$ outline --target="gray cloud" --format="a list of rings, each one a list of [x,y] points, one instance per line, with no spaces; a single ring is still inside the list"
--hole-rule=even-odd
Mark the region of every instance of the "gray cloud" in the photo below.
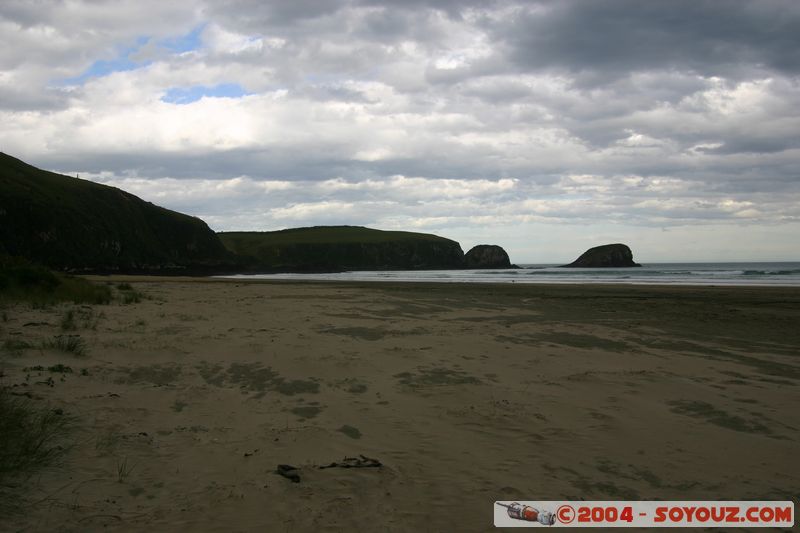
[[[29,91],[22,87],[4,86],[0,86],[0,110],[19,111],[25,111],[29,110],[38,111],[52,111],[63,110],[69,106],[70,98],[67,92],[50,88],[39,91]]]
[[[125,187],[153,202],[203,216],[217,229],[266,229],[316,223],[349,223],[434,231],[470,242],[470,234],[500,242],[513,234],[512,252],[533,250],[523,235],[559,234],[559,246],[573,246],[588,227],[601,229],[591,235],[614,238],[670,228],[672,242],[708,225],[706,249],[723,253],[718,241],[746,227],[754,240],[771,228],[784,237],[800,227],[800,85],[798,69],[800,6],[792,1],[499,1],[495,2],[354,0],[278,2],[138,1],[47,3],[47,7],[11,0],[0,7],[0,149],[42,167]],[[213,88],[221,85],[242,86],[247,97],[205,97],[179,105],[161,101],[170,89]],[[80,77],[97,60],[112,65],[128,54],[127,70]],[[176,50],[164,45],[163,39],[180,39],[199,27],[198,40]],[[782,258],[796,258],[795,242],[783,237]]]
[[[212,18],[221,20],[228,24],[250,32],[258,32],[267,29],[285,28],[290,29],[298,24],[328,16],[334,14],[348,4],[347,0],[332,0],[324,2],[319,2],[315,0],[294,0],[290,2],[262,2],[251,0],[234,0],[222,4],[210,2],[206,7],[210,10]]]
[[[591,86],[621,77],[632,71],[672,70],[693,72],[703,76],[746,77],[765,69],[795,76],[800,70],[800,59],[794,51],[800,48],[800,5],[790,0],[768,0],[761,2],[742,2],[734,0],[680,0],[668,2],[642,2],[635,0],[568,0],[557,2],[538,2],[533,9],[523,10],[511,21],[503,20],[492,25],[492,32],[496,39],[507,44],[514,62],[524,69],[552,68],[574,74],[576,85]]]

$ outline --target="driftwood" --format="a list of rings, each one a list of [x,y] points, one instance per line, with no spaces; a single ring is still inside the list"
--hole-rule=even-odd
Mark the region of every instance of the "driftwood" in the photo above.
[[[319,466],[320,469],[333,468],[377,468],[382,466],[382,464],[379,460],[367,457],[363,455],[359,455],[359,457],[345,457],[341,462],[333,462],[327,465],[323,465]]]
[[[342,461],[332,462],[326,465],[322,465],[318,467],[319,469],[336,468],[379,468],[383,466],[379,460],[362,455],[356,457],[344,457]],[[300,483],[300,478],[299,469],[291,465],[283,464],[278,464],[275,473],[290,480],[295,483]]]
[[[284,464],[279,464],[275,472],[276,473],[290,480],[295,483],[300,483],[300,476],[297,468],[293,466]]]

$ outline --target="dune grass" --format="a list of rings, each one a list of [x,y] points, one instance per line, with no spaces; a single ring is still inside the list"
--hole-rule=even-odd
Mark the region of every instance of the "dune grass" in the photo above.
[[[110,288],[104,285],[96,284],[81,278],[55,272],[22,258],[6,256],[0,256],[0,300],[15,301],[26,301],[37,307],[44,307],[59,302],[69,301],[82,304],[107,304],[112,300],[112,294]]]
[[[51,349],[67,353],[70,353],[76,356],[82,356],[86,354],[86,342],[78,335],[58,335],[42,341],[41,346],[44,349]]]
[[[143,297],[142,293],[138,291],[133,290],[131,291],[121,291],[120,294],[121,302],[124,304],[139,303]]]
[[[36,404],[27,398],[14,396],[5,388],[0,387],[0,515],[14,511],[21,501],[20,485],[38,470],[56,464],[66,451],[66,439],[71,419],[61,411],[47,408]]]
[[[129,283],[125,282],[122,282],[115,285],[117,292],[117,299],[123,304],[139,303],[145,296],[143,293],[137,290]]]
[[[52,409],[27,397],[16,395],[0,383],[0,517],[21,510],[24,502],[24,486],[31,476],[43,468],[56,465],[65,452],[72,418],[59,409]],[[109,304],[112,300],[112,289],[105,285],[97,284],[81,278],[55,272],[22,258],[0,255],[0,308],[6,304],[27,303],[36,308],[45,308],[63,302],[79,304]],[[23,339],[5,339],[0,345],[0,352],[18,356],[25,350],[38,347],[58,350],[78,356],[86,354],[86,344],[79,335],[58,335],[35,345]],[[61,331],[71,331],[81,328],[94,328],[99,317],[92,309],[85,307],[66,310],[59,324]],[[59,364],[47,367],[48,372],[72,372],[70,367]],[[1,322],[9,322],[9,311],[2,309]]]
[[[75,331],[79,329],[87,329],[96,330],[99,323],[100,319],[105,317],[104,312],[96,313],[94,309],[88,306],[82,306],[80,307],[67,309],[62,316],[60,322],[60,327],[62,331]]]
[[[28,342],[24,340],[18,339],[5,339],[0,346],[0,352],[6,353],[10,355],[17,356],[21,355],[23,351],[33,348],[34,346]]]

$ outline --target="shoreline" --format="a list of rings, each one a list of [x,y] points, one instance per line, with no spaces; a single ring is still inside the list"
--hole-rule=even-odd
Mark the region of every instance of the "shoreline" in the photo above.
[[[213,274],[214,279],[229,279],[245,281],[264,280],[295,282],[324,281],[328,282],[411,283],[449,283],[460,284],[483,283],[504,283],[522,285],[642,285],[699,287],[712,286],[800,287],[800,262],[751,263],[687,263],[647,264],[640,268],[561,268],[556,265],[527,265],[523,268],[515,269],[404,270],[367,270],[318,273],[299,272],[267,273],[244,272]],[[134,272],[127,274],[159,276],[159,272],[143,273]],[[180,276],[181,280],[192,276]]]
[[[754,284],[720,284],[656,283],[564,282],[560,283],[548,282],[530,282],[524,283],[453,281],[448,282],[419,280],[409,281],[387,280],[347,280],[313,279],[238,278],[226,276],[183,276],[129,275],[121,274],[99,275],[79,275],[88,280],[99,282],[116,282],[213,283],[217,282],[224,283],[269,284],[278,285],[338,285],[360,287],[364,288],[385,286],[452,287],[465,286],[484,287],[517,287],[521,290],[540,288],[544,289],[579,288],[622,289],[626,288],[687,290],[692,289],[735,290],[745,289],[783,292],[787,291],[800,293],[800,285]]]

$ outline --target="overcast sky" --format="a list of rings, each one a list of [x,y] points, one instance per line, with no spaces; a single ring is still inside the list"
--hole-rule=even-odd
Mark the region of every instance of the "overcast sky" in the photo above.
[[[478,243],[502,244],[517,263],[571,261],[589,246],[625,241],[639,262],[681,261],[800,260],[800,2],[794,0],[716,1],[568,0],[555,1],[371,0],[212,1],[193,0],[2,0],[0,7],[0,150],[40,167],[119,187],[155,203],[203,218],[214,230],[270,230],[309,225],[348,224],[434,233],[460,241],[465,250]]]

